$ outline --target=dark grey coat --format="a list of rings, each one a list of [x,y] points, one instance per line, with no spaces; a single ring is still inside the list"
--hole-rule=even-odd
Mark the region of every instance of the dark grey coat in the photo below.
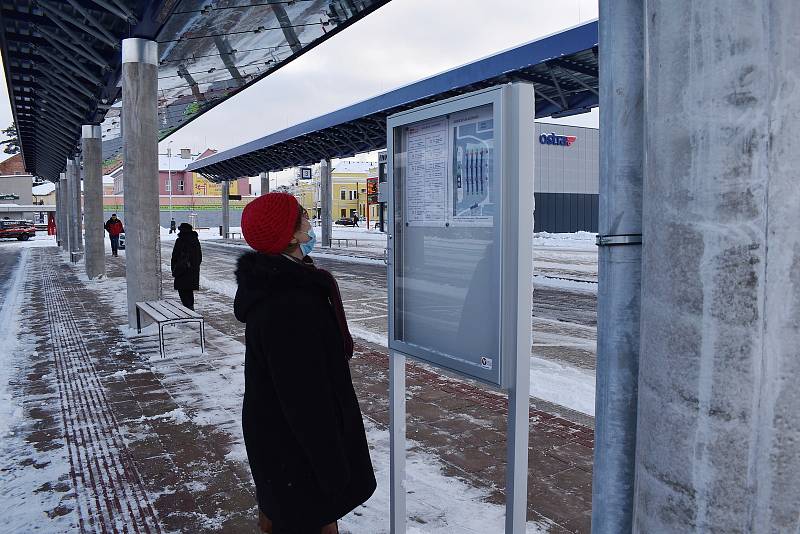
[[[179,290],[199,290],[199,285],[200,265],[202,261],[202,253],[197,232],[193,231],[180,231],[176,240],[173,250],[171,260],[171,267],[174,278],[174,289]]]

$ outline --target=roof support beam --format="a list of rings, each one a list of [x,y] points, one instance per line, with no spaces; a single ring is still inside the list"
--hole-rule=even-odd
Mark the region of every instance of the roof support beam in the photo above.
[[[267,0],[272,7],[275,15],[281,27],[287,42],[294,54],[302,51],[302,46],[298,37],[293,27],[292,22],[287,13],[283,4],[283,0]]]
[[[43,110],[49,107],[57,108],[64,112],[71,114],[80,120],[85,120],[85,115],[78,112],[71,107],[66,105],[62,103],[51,95],[51,96],[43,100],[40,99],[38,109]]]
[[[52,15],[50,18],[58,24],[55,19],[56,18],[69,23],[80,30],[91,35],[114,49],[120,49],[120,42],[109,35],[105,32],[100,32],[77,19],[54,5],[50,4],[48,0],[37,0],[37,4],[46,12]],[[84,9],[80,8],[81,12]]]
[[[81,109],[85,111],[92,109],[92,105],[88,102],[79,99],[69,92],[56,85],[41,85],[38,92],[57,96],[69,101]]]
[[[553,70],[549,63],[545,63],[548,71],[558,93],[563,105],[563,109],[567,109],[568,107],[567,101]]]
[[[68,36],[70,40],[64,38],[56,33],[44,33],[41,28],[36,28],[41,32],[43,37],[52,45],[52,39],[65,47],[80,55],[89,61],[96,64],[105,71],[111,70],[109,64],[81,38],[77,36],[55,17],[50,17],[53,22]],[[69,41],[72,40],[75,44]]]
[[[43,47],[39,47],[38,52],[52,64],[65,66],[75,74],[82,77],[94,85],[98,86],[102,84],[101,80],[96,75],[92,73],[83,65],[74,58],[68,55],[61,55],[53,52]],[[55,51],[59,49],[58,43],[49,42]],[[45,35],[45,39],[51,39]]]
[[[578,84],[591,92],[599,97],[599,91],[585,83],[576,76],[571,71],[564,67],[559,64],[559,69],[563,72]]]
[[[90,0],[94,3],[105,9],[110,13],[134,25],[138,23],[138,21],[134,15],[124,6],[120,5],[116,0],[111,0],[111,2],[104,0]]]
[[[97,29],[97,31],[105,36],[105,41],[116,49],[120,49],[121,45],[120,40],[112,34],[101,24],[82,6],[75,0],[67,0],[70,5],[77,11],[93,26]]]
[[[37,72],[44,75],[49,78],[70,86],[84,95],[90,98],[95,98],[94,94],[83,85],[77,82],[62,69],[55,62],[49,58],[42,56],[50,66],[50,70],[41,69],[41,66],[37,66]]]

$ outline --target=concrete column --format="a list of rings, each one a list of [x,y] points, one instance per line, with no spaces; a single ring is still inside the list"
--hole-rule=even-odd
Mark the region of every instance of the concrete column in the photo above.
[[[639,0],[601,0],[599,21],[600,41],[600,166],[599,233],[603,238],[598,253],[598,300],[596,418],[593,478],[592,533],[613,534],[632,531],[639,355],[641,268],[642,196],[644,153],[643,89],[644,77],[643,1]]]
[[[82,187],[82,172],[80,159],[76,157],[72,159],[72,166],[74,177],[73,201],[75,202],[73,214],[74,219],[75,251],[76,252],[75,261],[79,261],[83,255],[84,249],[83,226],[83,204],[82,200],[83,196]]]
[[[82,237],[79,224],[80,214],[80,173],[77,163],[73,158],[66,161],[66,173],[68,188],[67,203],[68,225],[70,237],[69,240],[69,247],[70,261],[75,262],[79,261],[82,250]]]
[[[648,0],[645,13],[646,59],[645,108],[646,136],[642,313],[634,532],[797,532],[800,528],[800,388],[796,385],[800,369],[800,191],[797,180],[800,161],[800,101],[797,97],[800,51],[800,4],[796,0],[705,2],[686,0]]]
[[[157,42],[136,38],[122,40],[122,121],[125,126],[123,133],[124,142],[123,153],[125,181],[126,276],[129,326],[136,327],[135,302],[161,299],[160,240],[157,149],[158,122],[157,111],[157,77],[158,47]]]
[[[60,183],[60,202],[59,206],[60,212],[60,220],[61,231],[60,235],[62,251],[68,253],[70,249],[69,241],[70,241],[69,211],[69,186],[66,172],[62,172],[60,175],[59,185]]]
[[[105,275],[105,253],[103,221],[103,194],[101,158],[101,129],[99,125],[83,125],[82,130],[82,145],[84,180],[84,209],[86,226],[85,233],[86,247],[85,266],[87,277],[91,279]]]
[[[64,210],[63,201],[65,193],[65,184],[64,173],[61,173],[59,180],[56,184],[56,215],[57,237],[57,245],[63,250],[65,249],[66,237],[65,233],[66,227],[63,221]]]
[[[269,194],[270,189],[270,179],[269,172],[260,172],[261,186],[261,195]]]
[[[228,180],[222,182],[222,237],[226,239],[229,237],[230,229],[230,216],[229,205],[230,183]]]
[[[322,246],[330,247],[332,235],[332,217],[331,213],[332,207],[332,188],[331,163],[329,159],[325,159],[320,161],[320,173],[321,187],[320,202],[321,212],[320,216],[321,220],[321,225],[320,229]]]

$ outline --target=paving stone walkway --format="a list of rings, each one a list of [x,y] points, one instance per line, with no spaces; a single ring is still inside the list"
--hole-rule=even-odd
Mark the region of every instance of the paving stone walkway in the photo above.
[[[33,362],[27,385],[54,401],[26,407],[27,415],[35,420],[26,438],[39,450],[63,448],[69,461],[69,475],[47,483],[64,494],[57,515],[74,509],[78,518],[77,532],[255,532],[255,499],[240,440],[240,399],[216,395],[203,384],[242,379],[242,356],[231,357],[225,343],[243,340],[243,326],[232,317],[230,297],[206,290],[197,295],[198,308],[207,318],[209,341],[206,354],[196,360],[153,362],[157,343],[154,335],[132,336],[121,328],[120,295],[107,295],[80,281],[78,271],[65,265],[55,248],[32,249],[27,283],[29,330],[38,336],[39,361]],[[473,486],[488,489],[491,502],[503,503],[507,401],[503,394],[469,382],[448,377],[422,364],[407,364],[408,432],[412,447],[433,453],[442,460],[448,475],[461,478]],[[528,519],[550,524],[550,532],[590,532],[593,430],[589,427],[532,407],[530,412],[529,489]],[[351,367],[364,415],[384,428],[388,423],[388,359],[382,348],[358,341]],[[121,287],[125,257],[109,258],[109,279],[104,287]],[[188,336],[172,329],[167,350],[186,350]],[[216,403],[214,412],[202,417],[210,397]],[[172,292],[165,283],[165,296]]]

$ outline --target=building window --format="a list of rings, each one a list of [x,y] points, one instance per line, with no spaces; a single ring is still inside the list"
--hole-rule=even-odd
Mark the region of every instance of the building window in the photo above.
[[[168,178],[165,182],[165,188],[166,192],[171,192],[171,183],[169,179]]]
[[[178,185],[178,190],[180,191],[184,191],[184,182],[183,180],[179,180]]]
[[[346,209],[342,209],[341,208],[340,213],[341,218],[346,218],[347,214],[347,213]]]
[[[346,200],[346,192],[345,190],[341,190],[340,192],[340,196],[341,200]]]

